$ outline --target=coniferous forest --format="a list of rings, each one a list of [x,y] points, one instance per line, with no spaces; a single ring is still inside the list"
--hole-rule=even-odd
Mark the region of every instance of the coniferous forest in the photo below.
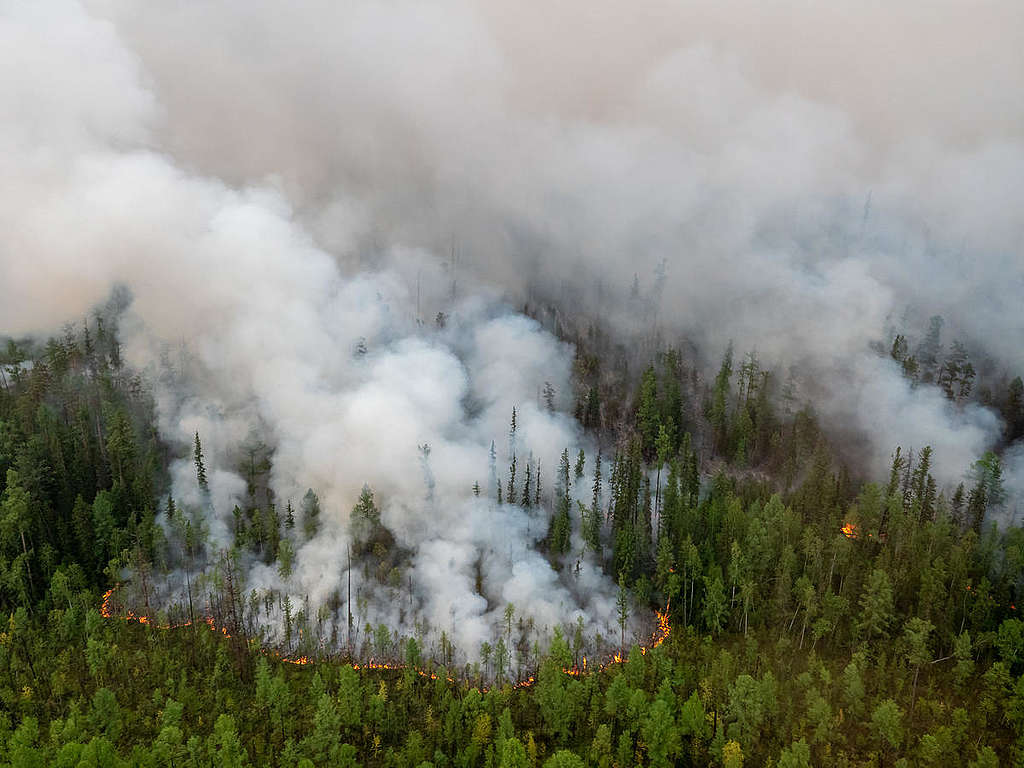
[[[503,477],[506,492],[552,507],[544,549],[557,558],[574,530],[619,578],[622,616],[666,610],[669,632],[655,648],[634,637],[622,649],[623,661],[582,670],[580,630],[560,626],[544,649],[516,648],[514,617],[474,664],[451,665],[452,649],[367,626],[360,648],[319,653],[312,642],[318,618],[290,608],[287,647],[267,645],[254,628],[264,595],[246,595],[233,562],[246,550],[283,570],[291,568],[292,546],[318,524],[315,498],[278,512],[254,475],[247,508],[234,510],[233,544],[210,574],[194,583],[192,622],[165,630],[147,595],[176,557],[197,557],[208,542],[182,518],[168,492],[167,465],[174,448],[160,441],[146,384],[120,358],[115,319],[99,316],[40,345],[7,346],[0,400],[2,494],[2,601],[8,624],[0,637],[0,735],[12,766],[384,765],[388,766],[757,765],[1011,765],[1024,754],[1024,625],[1018,613],[1024,567],[1024,530],[981,523],[1003,491],[998,455],[986,454],[973,468],[974,483],[937,493],[928,446],[914,452],[895,447],[889,477],[856,480],[838,458],[811,409],[788,410],[752,354],[735,361],[730,348],[713,380],[704,382],[677,351],[667,350],[612,384],[600,375],[603,352],[580,344],[575,369],[578,419],[601,446],[600,454],[565,457],[566,476],[599,461],[591,504],[571,509],[562,491],[531,490],[529,477]],[[375,566],[402,561],[367,488],[351,512],[356,542]],[[102,603],[104,593],[130,572],[138,622]],[[1018,378],[997,396],[1012,422],[1021,416]],[[197,486],[206,482],[200,435],[191,452]]]
[[[0,768],[1024,768],[1024,3],[1017,0],[863,2],[859,0],[567,0],[533,4],[502,0],[0,0]]]

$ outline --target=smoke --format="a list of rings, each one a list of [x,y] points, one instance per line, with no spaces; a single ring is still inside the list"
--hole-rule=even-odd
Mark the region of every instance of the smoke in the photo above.
[[[114,0],[93,5],[98,15],[111,19],[141,64],[163,111],[152,135],[181,163],[238,186],[274,181],[313,237],[353,269],[385,244],[399,242],[444,253],[455,240],[461,270],[517,299],[533,296],[601,314],[622,328],[650,325],[651,315],[631,316],[625,297],[636,273],[662,327],[687,335],[712,358],[733,339],[771,365],[811,370],[842,402],[819,404],[837,422],[851,396],[865,403],[845,423],[873,437],[861,460],[877,469],[897,443],[957,444],[964,417],[936,403],[915,408],[913,424],[895,407],[905,388],[897,372],[872,362],[870,349],[912,305],[922,327],[933,313],[946,319],[946,342],[956,337],[1018,371],[1023,366],[1020,257],[1024,106],[1016,75],[1024,61],[1024,11],[1011,0],[901,4],[768,2],[610,3],[599,10],[575,0],[546,9],[542,19],[511,2],[299,2],[284,19],[272,3],[223,0],[198,6],[162,3],[147,8]],[[988,415],[967,414],[972,429],[996,438]],[[891,412],[895,419],[872,419],[873,407]]]
[[[358,617],[412,633],[414,620],[426,620],[472,656],[500,624],[509,601],[541,634],[583,616],[590,630],[612,635],[614,585],[586,562],[574,577],[561,578],[535,548],[548,531],[547,514],[472,496],[475,481],[489,490],[491,441],[504,445],[513,406],[518,408],[517,440],[520,466],[546,469],[549,491],[562,448],[581,444],[573,419],[538,406],[539,392],[548,381],[568,403],[571,350],[526,318],[510,315],[483,290],[453,306],[443,328],[422,327],[416,311],[437,306],[442,286],[436,261],[429,253],[398,248],[388,257],[394,266],[347,276],[305,232],[280,190],[266,185],[235,189],[212,177],[184,171],[171,157],[148,146],[155,107],[141,83],[142,72],[110,26],[67,4],[51,18],[23,5],[8,9],[3,36],[23,72],[8,106],[28,101],[34,121],[5,115],[4,328],[42,328],[89,309],[117,283],[128,287],[134,300],[122,323],[125,357],[155,382],[161,434],[184,447],[200,432],[209,467],[209,499],[199,490],[190,457],[171,465],[173,492],[185,510],[213,509],[201,517],[215,546],[229,546],[231,507],[245,503],[246,485],[231,463],[253,430],[274,449],[271,484],[280,498],[299,501],[308,487],[318,490],[323,508],[320,533],[299,545],[295,572],[285,579],[274,566],[250,563],[246,587],[291,593],[296,603],[323,604],[344,583],[350,511],[364,483],[377,492],[384,524],[411,554],[409,610],[404,612],[395,591],[355,574],[357,590],[369,606]],[[48,84],[56,81],[74,97],[79,88],[125,92],[112,111],[85,97],[65,103]],[[112,70],[82,84],[61,84],[89,60]],[[420,274],[415,298],[400,270],[414,265]],[[187,340],[180,365],[167,364],[182,340]],[[64,42],[78,55],[56,56]]]
[[[1024,442],[1018,441],[1006,451],[1002,458],[1002,465],[1004,488],[1006,498],[1001,509],[994,513],[989,515],[989,519],[994,519],[1002,530],[1010,526],[1020,526],[1024,521]]]
[[[504,477],[509,415],[519,406],[518,457],[533,453],[551,490],[560,449],[581,444],[572,421],[537,404],[545,381],[556,387],[559,410],[568,407],[570,349],[503,306],[526,300],[550,301],[604,317],[627,334],[652,323],[691,339],[712,358],[732,338],[772,366],[807,371],[826,419],[868,437],[863,461],[879,471],[894,445],[935,447],[939,479],[951,482],[1000,435],[997,416],[980,406],[953,407],[931,387],[909,388],[895,364],[879,358],[870,345],[935,313],[946,318],[945,339],[959,338],[1015,371],[1024,367],[1021,269],[1024,95],[1017,83],[1024,60],[1024,10],[1012,0],[891,4],[770,2],[555,4],[539,16],[505,1],[294,2],[286,15],[270,2],[225,0],[199,4],[4,0],[0,18],[0,329],[10,334],[44,332],[102,302],[113,285],[127,285],[134,299],[124,324],[127,359],[156,379],[161,432],[184,447],[199,430],[211,465],[212,537],[229,540],[226,513],[246,492],[231,453],[255,430],[274,450],[272,485],[282,501],[318,489],[326,524],[300,551],[289,585],[271,567],[252,566],[251,581],[322,601],[342,582],[348,513],[365,482],[379,494],[383,521],[413,556],[414,603],[407,613],[381,592],[372,604],[395,627],[421,615],[474,650],[509,600],[547,627],[579,610],[600,628],[612,623],[611,583],[584,566],[579,577],[558,577],[531,546],[547,529],[542,515],[472,497],[473,482],[489,490],[491,440]],[[187,505],[201,504],[188,461],[173,467],[174,492]],[[166,356],[185,340],[188,358],[168,378]],[[641,313],[626,299],[635,274],[646,306]]]

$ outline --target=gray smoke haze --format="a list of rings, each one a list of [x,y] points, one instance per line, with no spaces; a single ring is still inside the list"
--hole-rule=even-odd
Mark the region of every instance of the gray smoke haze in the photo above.
[[[317,488],[332,523],[300,552],[292,586],[255,566],[253,580],[320,599],[340,583],[348,512],[364,482],[379,492],[385,521],[416,554],[417,610],[437,627],[464,626],[463,647],[473,650],[508,599],[548,626],[579,608],[597,628],[612,622],[611,583],[585,569],[578,588],[559,580],[529,545],[546,531],[546,521],[473,499],[467,489],[488,482],[490,440],[503,452],[511,407],[521,407],[520,446],[540,459],[550,489],[560,448],[581,442],[570,419],[537,408],[539,386],[550,380],[568,408],[570,349],[502,306],[531,297],[572,302],[628,331],[643,325],[625,300],[635,273],[667,334],[691,337],[712,360],[731,338],[772,366],[801,366],[822,386],[817,408],[828,418],[871,436],[866,462],[881,471],[894,445],[935,447],[939,480],[953,482],[1000,434],[997,415],[981,407],[956,408],[929,387],[910,389],[896,366],[869,348],[908,316],[919,329],[930,314],[945,316],[945,336],[981,346],[1012,370],[1024,369],[1021,246],[1024,229],[1024,6],[1014,0],[962,3],[655,2],[559,3],[534,13],[512,2],[295,2],[288,6],[251,0],[195,3],[1,2],[0,20],[0,330],[11,334],[46,332],[86,313],[120,283],[135,297],[125,324],[127,360],[157,375],[162,348],[188,341],[188,385],[158,389],[162,434],[183,444],[199,429],[209,456],[215,509],[224,513],[245,491],[228,455],[257,425],[275,447],[273,485],[282,500]],[[189,463],[175,467],[175,494],[198,504]],[[485,552],[488,605],[475,594],[471,566]],[[418,445],[429,442],[434,501],[428,502]],[[453,317],[446,329],[426,331],[416,322],[443,310]],[[214,538],[227,539],[226,521],[213,521]]]

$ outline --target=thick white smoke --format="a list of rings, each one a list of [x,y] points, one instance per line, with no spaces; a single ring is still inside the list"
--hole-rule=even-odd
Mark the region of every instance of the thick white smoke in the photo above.
[[[538,15],[504,0],[297,1],[287,9],[261,0],[220,0],[200,4],[0,0],[0,331],[42,333],[86,312],[120,282],[133,292],[126,353],[131,363],[158,371],[162,346],[188,342],[188,381],[159,392],[163,434],[184,444],[197,429],[209,454],[214,505],[223,512],[245,491],[228,455],[256,426],[275,447],[273,484],[282,500],[316,487],[331,523],[301,551],[291,589],[319,599],[339,584],[347,513],[365,481],[379,493],[385,521],[408,546],[415,546],[416,610],[472,648],[508,599],[546,624],[580,606],[600,625],[611,617],[610,584],[580,583],[575,597],[530,550],[547,525],[513,508],[496,509],[468,494],[473,481],[488,484],[490,440],[497,442],[501,472],[510,407],[521,406],[521,447],[537,452],[550,489],[559,451],[579,441],[571,422],[537,407],[539,386],[550,380],[567,406],[569,352],[530,322],[498,312],[499,298],[562,299],[628,328],[641,323],[622,301],[636,273],[663,329],[692,337],[711,358],[732,338],[771,365],[813,371],[825,417],[870,435],[869,460],[881,470],[893,445],[934,446],[940,479],[952,481],[998,436],[998,420],[984,408],[955,409],[928,387],[910,390],[897,369],[870,350],[910,305],[912,318],[946,317],[946,335],[989,350],[1003,365],[1021,371],[1024,146],[1024,7],[1013,0],[926,3],[668,2],[558,3]],[[475,563],[482,552],[490,605],[475,596]],[[174,467],[176,492],[190,502],[191,466]],[[453,315],[444,330],[423,330],[439,309]],[[279,577],[256,567],[252,576],[270,587]],[[229,536],[224,520],[211,524],[216,539]],[[435,487],[427,503],[426,470]]]
[[[1013,0],[884,3],[722,2],[560,3],[537,15],[508,0],[397,2],[303,0],[283,16],[274,2],[229,0],[193,5],[96,0],[91,9],[112,23],[141,63],[162,115],[152,123],[154,141],[185,165],[237,185],[262,184],[271,177],[317,240],[351,265],[395,240],[444,252],[455,238],[461,269],[515,296],[550,297],[633,326],[622,298],[637,273],[643,290],[656,298],[658,323],[686,334],[713,358],[731,338],[770,365],[810,368],[840,402],[818,397],[820,407],[836,421],[859,399],[851,426],[871,430],[870,463],[880,469],[894,445],[957,444],[964,428],[994,440],[990,416],[954,414],[928,397],[911,412],[898,406],[905,388],[898,372],[877,364],[868,349],[910,305],[919,330],[933,313],[944,316],[946,345],[956,337],[1020,372],[1024,314],[1020,311],[1024,105],[1018,74],[1024,66],[1024,8]],[[964,465],[960,453],[949,457],[947,480],[957,479]]]
[[[539,406],[541,388],[549,382],[567,405],[571,351],[526,318],[509,315],[490,299],[478,298],[456,304],[443,328],[422,327],[416,312],[438,306],[435,259],[425,252],[397,251],[392,262],[416,266],[424,279],[423,296],[414,296],[399,272],[387,269],[344,277],[333,259],[306,235],[280,192],[268,186],[233,189],[216,179],[186,172],[169,157],[147,147],[147,122],[154,110],[134,59],[109,27],[68,4],[51,16],[26,6],[12,6],[3,26],[4,40],[20,66],[4,103],[25,108],[32,121],[10,113],[4,119],[4,328],[39,328],[87,310],[117,283],[128,286],[135,300],[123,323],[126,358],[156,381],[161,433],[184,447],[197,430],[205,439],[213,512],[205,517],[213,546],[230,546],[230,509],[245,498],[246,484],[230,467],[240,445],[254,427],[275,448],[271,485],[281,498],[298,502],[307,488],[317,489],[323,508],[320,534],[300,546],[294,574],[283,579],[274,566],[253,565],[246,588],[278,590],[318,606],[344,583],[350,511],[364,483],[378,492],[383,522],[412,553],[410,611],[402,613],[394,592],[357,579],[357,593],[369,599],[358,618],[413,632],[413,620],[426,620],[473,657],[483,640],[492,638],[509,602],[544,635],[554,627],[584,617],[590,630],[612,635],[615,585],[586,563],[572,579],[561,579],[534,545],[548,533],[547,512],[497,504],[491,497],[490,442],[498,443],[498,470],[503,477],[510,458],[506,449],[512,408],[518,407],[517,441],[521,473],[529,457],[545,471],[549,494],[562,448],[576,448],[580,439],[573,419]],[[173,493],[188,510],[206,506],[190,458],[172,465]],[[125,91],[109,110],[63,82],[92,61],[102,70],[80,85],[90,91]],[[165,351],[184,340],[186,359],[168,385]]]

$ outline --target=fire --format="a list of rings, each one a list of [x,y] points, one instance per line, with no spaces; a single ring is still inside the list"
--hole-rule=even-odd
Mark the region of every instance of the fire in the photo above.
[[[161,623],[154,622],[149,616],[136,614],[129,610],[115,615],[112,605],[114,593],[120,585],[115,585],[103,594],[100,609],[101,615],[107,619],[115,618],[165,630],[190,627],[194,623],[190,620],[179,624]],[[641,653],[646,655],[647,651],[661,645],[669,636],[671,629],[667,605],[665,611],[656,611],[657,628],[649,645],[640,647]],[[350,666],[355,670],[365,669],[372,670],[387,670],[391,671],[408,669],[407,665],[371,660],[361,664],[354,662]],[[298,666],[304,666],[313,663],[313,659],[305,655],[297,657],[287,657],[274,650],[261,649],[260,652],[274,657],[284,662]],[[209,630],[228,638],[233,637],[226,626],[218,626],[214,617],[208,614],[198,620],[206,625]],[[580,664],[562,670],[564,674],[575,677],[581,677],[588,672],[588,658],[583,656]],[[627,659],[619,652],[615,652],[606,662],[597,666],[598,672],[614,664],[624,663]],[[432,680],[440,679],[438,675],[428,669],[416,667],[411,669],[421,677]],[[531,675],[512,684],[513,690],[532,686],[535,682],[535,677]],[[446,681],[453,684],[457,682],[453,676],[445,676]]]
[[[111,599],[116,587],[116,586],[109,589],[104,593],[100,609],[101,615],[105,618],[112,618],[112,612],[110,606]]]
[[[667,638],[672,630],[666,606],[666,612],[657,611],[656,613],[658,624],[657,634],[651,647],[655,648],[661,645]]]
[[[847,538],[854,539],[859,538],[856,530],[857,526],[853,523],[847,522],[842,526],[841,531]]]
[[[562,670],[564,674],[575,677],[580,677],[587,672],[587,657],[582,657],[582,662],[580,666],[574,665],[572,667],[564,668]]]

